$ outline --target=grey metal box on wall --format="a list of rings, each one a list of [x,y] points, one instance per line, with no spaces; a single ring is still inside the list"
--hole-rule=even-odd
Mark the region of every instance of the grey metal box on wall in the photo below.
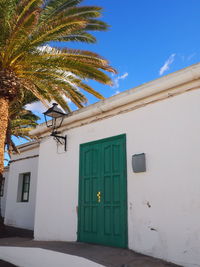
[[[132,157],[132,164],[133,172],[138,173],[142,172],[146,172],[146,158],[145,153],[140,153],[142,154],[134,154]]]

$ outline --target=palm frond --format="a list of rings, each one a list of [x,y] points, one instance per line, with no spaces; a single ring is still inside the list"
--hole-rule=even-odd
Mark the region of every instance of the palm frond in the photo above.
[[[9,112],[9,121],[7,130],[6,139],[5,143],[7,148],[8,153],[11,154],[14,150],[14,152],[18,153],[18,150],[13,141],[12,138],[14,136],[18,138],[23,138],[30,141],[31,140],[36,138],[34,137],[29,134],[30,130],[34,129],[38,124],[37,122],[40,118],[30,111],[25,109],[24,105],[31,103],[32,103],[38,99],[31,93],[32,92],[27,91],[20,101],[14,101],[10,103]]]
[[[90,43],[94,43],[96,42],[96,38],[93,35],[83,31],[79,31],[75,32],[73,34],[69,34],[65,36],[58,37],[57,40],[58,41],[63,42],[61,41],[68,42],[81,42]]]
[[[80,108],[86,105],[87,99],[82,92],[84,91],[89,93],[100,99],[104,97],[91,87],[83,80],[94,80],[103,84],[111,85],[112,81],[107,72],[116,73],[116,70],[110,66],[108,61],[96,53],[88,51],[68,49],[52,48],[47,43],[51,41],[73,41],[93,43],[97,40],[89,31],[99,31],[108,29],[108,25],[99,19],[102,14],[102,8],[95,6],[86,6],[78,5],[83,1],[79,0],[0,0],[0,12],[2,9],[2,15],[0,18],[0,23],[4,28],[0,37],[0,67],[12,72],[13,77],[12,81],[17,81],[16,87],[17,93],[17,101],[20,105],[13,106],[13,115],[23,102],[27,92],[33,95],[45,105],[53,100],[58,102],[65,109],[70,110],[66,97]]]
[[[51,1],[47,1],[46,6],[45,4],[44,8],[40,17],[40,22],[46,21],[53,16],[60,12],[61,12],[66,9],[71,7],[76,6],[82,2],[82,0],[49,0]]]

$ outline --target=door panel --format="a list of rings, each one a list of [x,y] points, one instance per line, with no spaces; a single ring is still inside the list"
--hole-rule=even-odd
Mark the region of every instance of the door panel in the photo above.
[[[79,194],[79,215],[78,238],[79,241],[96,243],[107,245],[122,247],[127,247],[127,205],[126,170],[126,143],[125,134],[111,138],[105,139],[90,143],[84,144],[80,146],[80,171]]]

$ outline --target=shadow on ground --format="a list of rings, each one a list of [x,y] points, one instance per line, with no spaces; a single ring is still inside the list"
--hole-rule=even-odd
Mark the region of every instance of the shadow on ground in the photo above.
[[[27,238],[33,239],[33,231],[25,229],[17,228],[9,226],[5,226],[3,231],[0,231],[0,238],[18,237]]]
[[[33,239],[33,232],[28,230],[10,227],[6,227],[6,231],[0,235],[0,246],[5,246],[28,247],[36,247],[68,254],[82,257],[107,267],[167,267],[179,267],[177,265],[170,263],[154,258],[137,253],[131,250],[111,247],[107,247],[98,245],[84,243],[74,242],[35,241]],[[9,265],[10,267],[14,265]],[[7,265],[4,266],[7,267]],[[1,266],[5,265],[0,265]]]

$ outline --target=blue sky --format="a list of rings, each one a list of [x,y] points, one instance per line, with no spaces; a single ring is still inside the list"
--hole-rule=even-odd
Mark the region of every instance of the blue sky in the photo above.
[[[85,4],[95,4],[104,7],[104,15],[103,19],[112,26],[108,32],[97,34],[98,40],[98,44],[90,46],[90,49],[96,51],[106,57],[117,70],[119,74],[116,78],[128,73],[124,79],[119,79],[119,88],[112,88],[96,85],[95,88],[101,91],[107,97],[118,91],[123,91],[157,78],[161,76],[188,66],[197,62],[200,60],[200,36],[199,32],[200,26],[200,0],[152,0],[154,1],[145,0],[135,1],[131,0],[120,2],[122,4],[115,4],[119,1],[103,0],[86,0]],[[165,65],[165,68],[161,68]],[[81,47],[86,48],[86,46]]]
[[[102,93],[105,97],[109,97],[120,92],[127,90],[141,84],[186,67],[200,61],[200,0],[142,0],[138,1],[128,0],[124,1],[104,0],[84,0],[83,5],[97,5],[104,8],[103,19],[111,26],[109,31],[94,33],[98,40],[97,44],[92,45],[77,43],[69,43],[65,46],[72,48],[84,49],[94,51],[100,54],[109,60],[111,65],[118,70],[118,74],[113,77],[115,86],[111,87],[102,85],[95,82],[89,82],[96,90]],[[37,105],[33,109],[41,116],[41,107]],[[89,104],[96,102],[95,98],[87,95],[89,100]]]

